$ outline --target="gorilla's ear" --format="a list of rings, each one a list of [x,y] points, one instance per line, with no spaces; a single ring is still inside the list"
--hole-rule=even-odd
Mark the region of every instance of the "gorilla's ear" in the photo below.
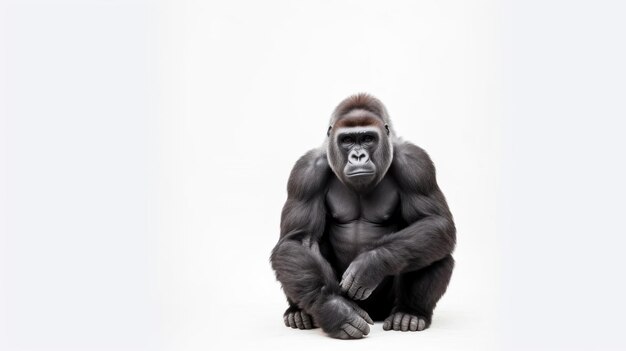
[[[327,136],[330,136],[330,132],[332,128],[332,126],[329,126],[327,132]]]
[[[384,126],[386,130],[388,136],[390,134],[390,130],[389,129],[388,124],[385,124]]]

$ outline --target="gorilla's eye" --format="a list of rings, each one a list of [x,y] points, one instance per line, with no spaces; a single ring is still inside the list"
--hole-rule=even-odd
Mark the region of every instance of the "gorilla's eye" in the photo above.
[[[374,141],[374,137],[369,135],[367,135],[363,138],[363,142],[368,143],[370,143]]]
[[[342,138],[341,142],[344,144],[352,144],[354,143],[354,139],[351,137],[347,136],[343,138]]]

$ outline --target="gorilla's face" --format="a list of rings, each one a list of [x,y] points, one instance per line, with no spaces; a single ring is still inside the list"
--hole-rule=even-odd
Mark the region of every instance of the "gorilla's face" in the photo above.
[[[392,160],[392,147],[388,135],[388,129],[380,118],[367,111],[355,110],[338,120],[335,125],[331,127],[328,144],[328,159],[332,169],[339,179],[350,188],[358,192],[367,192],[374,188],[387,172]]]

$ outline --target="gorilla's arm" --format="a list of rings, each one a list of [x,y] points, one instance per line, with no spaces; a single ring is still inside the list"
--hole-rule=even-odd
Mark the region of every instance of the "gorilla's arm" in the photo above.
[[[452,216],[449,210],[444,196],[436,182],[435,169],[429,157],[421,148],[409,143],[395,145],[394,159],[390,170],[398,183],[401,201],[401,216],[408,226],[400,231],[385,236],[371,245],[369,250],[362,253],[354,260],[345,272],[341,284],[342,289],[351,297],[367,298],[385,276],[416,270],[427,266],[447,256],[453,251],[456,240],[456,232]]]
[[[320,252],[319,241],[324,231],[326,213],[325,206],[325,195],[328,178],[331,173],[324,151],[317,149],[311,151],[298,160],[291,173],[288,183],[288,198],[284,206],[281,218],[281,233],[280,238],[271,255],[271,263],[287,297],[301,308],[310,313],[321,328],[332,336],[342,338],[359,338],[370,332],[367,323],[372,321],[366,313],[350,301],[341,296],[341,289],[332,267]]]

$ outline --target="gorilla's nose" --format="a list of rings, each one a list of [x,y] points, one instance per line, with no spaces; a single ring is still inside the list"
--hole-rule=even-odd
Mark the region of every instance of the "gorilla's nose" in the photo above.
[[[369,159],[368,153],[361,150],[354,150],[356,151],[351,152],[349,159],[350,163],[356,165],[361,165],[366,163]]]

